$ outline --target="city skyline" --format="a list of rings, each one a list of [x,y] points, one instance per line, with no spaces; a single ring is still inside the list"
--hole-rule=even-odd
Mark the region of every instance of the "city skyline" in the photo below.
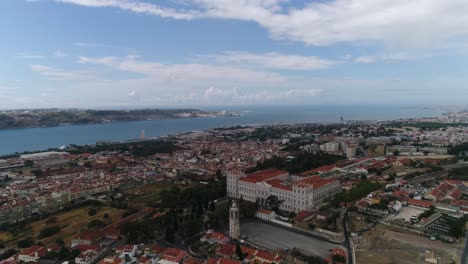
[[[253,1],[171,0],[162,1],[96,0],[5,0],[0,5],[0,33],[5,41],[0,44],[0,55],[5,61],[0,67],[0,97],[2,109],[59,107],[100,108],[178,107],[195,106],[305,104],[414,104],[439,105],[462,104],[468,92],[465,87],[467,48],[465,42],[468,32],[464,27],[468,5],[462,1],[342,1],[300,1],[262,0]]]

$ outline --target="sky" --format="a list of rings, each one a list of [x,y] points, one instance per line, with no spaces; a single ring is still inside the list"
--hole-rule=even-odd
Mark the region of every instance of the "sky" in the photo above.
[[[380,105],[467,105],[468,99],[468,2],[464,0],[317,0],[313,1],[295,0],[0,0],[0,109],[35,108],[120,108],[249,105]]]

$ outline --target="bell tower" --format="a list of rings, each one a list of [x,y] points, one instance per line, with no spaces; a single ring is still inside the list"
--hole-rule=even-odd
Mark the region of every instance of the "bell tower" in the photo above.
[[[229,223],[229,234],[231,238],[235,239],[239,239],[240,235],[239,213],[239,208],[237,203],[236,200],[233,200],[233,201],[230,208],[229,214],[230,218]]]

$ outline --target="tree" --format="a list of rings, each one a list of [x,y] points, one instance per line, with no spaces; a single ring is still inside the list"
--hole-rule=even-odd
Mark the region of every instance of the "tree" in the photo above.
[[[395,150],[394,152],[393,150],[393,155],[395,156],[399,156],[400,155],[400,151],[399,150]]]
[[[30,160],[26,160],[24,163],[25,166],[29,167],[33,167],[34,165],[34,161]]]
[[[212,212],[215,212],[216,208],[216,203],[215,205],[214,201],[212,201],[209,206],[209,210]]]
[[[32,173],[37,177],[41,177],[43,175],[43,171],[41,169],[37,169],[35,170],[31,170]]]
[[[25,239],[17,241],[17,246],[20,248],[26,248],[31,247],[34,243],[34,241],[30,237]]]
[[[244,201],[239,204],[240,214],[240,216],[242,220],[254,218],[255,216],[256,210],[257,212],[258,207],[257,203],[255,203],[247,201]]]
[[[266,200],[267,208],[277,213],[279,212],[279,209],[284,201],[279,199],[278,197],[274,195],[269,195]]]
[[[100,220],[96,219],[95,219],[91,221],[87,225],[89,229],[97,229],[101,228],[105,226],[105,223]]]
[[[171,243],[173,243],[175,240],[174,236],[174,232],[171,228],[167,228],[165,234],[165,240]]]
[[[190,220],[182,225],[182,231],[183,235],[187,238],[189,238],[195,235],[201,231],[202,225],[201,221],[200,221],[197,219],[193,220]]]
[[[334,256],[333,254],[332,260],[333,262],[346,263],[346,259],[345,257],[341,255],[335,254]]]
[[[62,239],[60,238],[55,241],[56,243],[57,244],[61,246],[61,247],[65,246],[65,241]]]
[[[243,253],[239,243],[237,243],[236,246],[236,255],[238,256],[239,260],[243,261],[245,257],[244,253]]]
[[[90,208],[88,211],[88,215],[91,216],[93,216],[97,214],[97,210],[94,208]]]
[[[60,231],[60,227],[58,226],[49,226],[51,227],[47,227],[41,230],[38,236],[38,239],[40,239],[51,236],[59,232]]]

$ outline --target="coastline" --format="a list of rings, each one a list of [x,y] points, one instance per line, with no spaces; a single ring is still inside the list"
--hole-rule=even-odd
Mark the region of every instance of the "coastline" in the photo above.
[[[441,114],[441,111],[427,110],[420,108],[412,108],[412,112],[405,108],[392,108],[378,107],[373,110],[366,107],[320,107],[312,106],[308,108],[298,107],[264,108],[260,107],[252,109],[248,112],[243,112],[244,109],[240,108],[230,110],[241,114],[237,116],[219,115],[215,117],[206,117],[163,118],[152,120],[117,121],[87,124],[76,124],[60,126],[50,126],[27,128],[0,129],[0,155],[7,155],[16,153],[44,151],[50,148],[54,149],[70,145],[89,145],[101,141],[120,142],[137,139],[143,129],[147,138],[154,138],[210,129],[237,126],[249,126],[254,127],[272,125],[317,124],[327,124],[340,123],[340,117],[344,115],[346,121],[354,120],[358,122],[371,121],[397,120],[427,116],[435,116]],[[213,108],[206,112],[215,112]]]

